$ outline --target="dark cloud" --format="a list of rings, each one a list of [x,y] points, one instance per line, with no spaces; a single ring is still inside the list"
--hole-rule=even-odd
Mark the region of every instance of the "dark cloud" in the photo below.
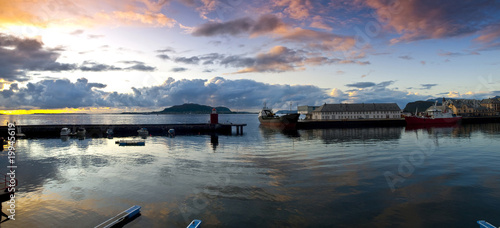
[[[280,19],[273,15],[263,15],[257,19],[257,21],[247,17],[234,20],[226,22],[210,22],[199,26],[195,28],[192,34],[195,36],[208,36],[229,35],[233,35],[233,36],[242,34],[247,33],[251,35],[258,35],[268,33],[273,31],[285,25]]]
[[[350,87],[361,88],[365,88],[372,87],[376,85],[376,83],[370,82],[356,82],[358,83],[347,84],[344,86]]]
[[[427,90],[428,90],[432,88],[433,87],[437,86],[439,84],[421,84],[422,88],[420,89]]]
[[[174,48],[170,47],[166,47],[166,48],[154,51],[160,53],[165,53],[170,52],[175,53],[175,52]]]
[[[192,56],[194,57],[178,57],[174,59],[174,62],[178,62],[188,64],[198,64],[200,60],[201,59],[196,56]]]
[[[106,87],[106,85],[99,83],[88,83],[88,79],[82,78],[77,80],[77,82],[73,83],[66,79],[52,80],[45,80],[34,83],[28,83],[24,88],[18,88],[17,83],[14,89],[11,84],[10,90],[5,90],[1,92],[2,96],[0,98],[4,103],[3,107],[8,108],[20,108],[24,107],[45,108],[49,109],[56,108],[72,108],[98,106],[109,106],[109,103],[104,102],[104,92],[95,89],[101,89]],[[7,103],[5,99],[9,100],[8,105]]]
[[[413,57],[406,55],[402,56],[399,56],[397,57],[405,60],[409,60],[413,59]]]
[[[158,55],[157,56],[157,57],[163,60],[167,60],[171,58],[167,55],[165,54],[160,54]]]
[[[181,67],[174,67],[176,68],[172,68],[171,71],[174,72],[183,72],[189,70],[187,68]]]
[[[133,66],[123,67],[119,67],[111,65],[103,64],[98,63],[90,61],[85,61],[82,65],[76,68],[77,69],[82,71],[93,72],[114,71],[127,71],[131,70],[138,71],[143,71],[147,72],[156,70],[156,68],[151,66],[145,65],[145,63],[140,61],[121,61],[118,63],[128,64],[126,65],[131,65]]]
[[[59,49],[53,50],[48,50],[43,48],[43,44],[41,41],[34,39],[24,39],[2,34],[0,32],[0,78],[6,81],[25,81],[30,78],[26,75],[26,71],[39,71],[63,69],[71,68],[71,65],[58,63],[56,61],[59,56]]]
[[[143,63],[137,63],[139,64],[135,64],[132,66],[124,68],[122,69],[128,70],[143,71],[148,72],[157,70],[155,69],[157,68],[150,66],[146,65]]]
[[[86,61],[81,64],[58,63],[57,60],[60,56],[60,52],[65,50],[64,47],[44,48],[42,42],[38,40],[28,38],[24,39],[8,35],[0,34],[0,78],[6,81],[25,81],[31,78],[26,74],[31,71],[48,71],[55,72],[81,70],[87,72],[116,71],[124,70],[125,71],[133,70],[140,71],[154,71],[156,68],[139,61],[127,61],[121,62],[129,65],[133,64],[132,66],[122,67],[98,63],[90,61]]]
[[[287,108],[290,101],[299,104],[319,105],[326,101],[330,98],[322,88],[309,85],[284,85],[268,84],[245,79],[239,80],[231,80],[218,77],[209,80],[196,79],[190,80],[176,80],[169,78],[160,86],[137,88],[132,88],[133,93],[104,92],[100,90],[106,86],[98,83],[90,83],[84,78],[73,83],[66,79],[56,80],[45,80],[34,83],[29,83],[26,87],[14,89],[12,85],[10,90],[1,91],[0,100],[2,108],[18,108],[22,107],[41,108],[59,108],[98,107],[116,107],[120,108],[131,107],[146,107],[154,109],[161,109],[168,106],[190,102],[211,105],[221,105],[236,109],[259,109],[264,101],[273,108]],[[5,102],[8,98],[11,102]]]

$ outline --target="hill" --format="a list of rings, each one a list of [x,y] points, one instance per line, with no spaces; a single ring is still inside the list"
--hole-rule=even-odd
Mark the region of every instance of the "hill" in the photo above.
[[[192,103],[188,103],[180,105],[175,105],[158,112],[152,112],[152,114],[210,114],[212,111],[213,107],[209,106],[196,104]],[[215,110],[216,108],[218,114],[229,114],[233,113],[229,108],[225,107],[215,107]]]
[[[413,102],[409,102],[406,106],[403,111],[404,112],[414,113],[417,109],[421,112],[424,111],[431,106],[435,104],[435,101],[417,101]]]

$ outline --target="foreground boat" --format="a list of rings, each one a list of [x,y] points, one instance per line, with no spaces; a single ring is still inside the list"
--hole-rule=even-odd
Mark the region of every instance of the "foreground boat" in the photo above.
[[[296,113],[279,116],[273,113],[272,110],[264,106],[260,113],[258,117],[261,124],[267,126],[272,126],[286,128],[295,128],[299,118],[300,114]]]
[[[200,228],[200,226],[202,222],[201,220],[194,220],[186,227],[189,228]]]
[[[458,123],[462,118],[461,116],[457,116],[449,112],[442,112],[442,110],[438,109],[437,108],[437,101],[436,103],[433,108],[434,109],[429,110],[422,116],[406,116],[405,119],[407,125],[454,125]]]
[[[139,215],[141,207],[136,205],[135,205],[110,219],[102,223],[95,227],[96,228],[107,228],[116,226],[122,223],[126,222],[132,218]]]
[[[145,146],[145,141],[143,140],[120,140],[115,142],[117,144],[119,144],[119,146]]]

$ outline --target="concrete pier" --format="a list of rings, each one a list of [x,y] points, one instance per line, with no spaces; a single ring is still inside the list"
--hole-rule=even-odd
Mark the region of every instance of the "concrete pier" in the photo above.
[[[139,128],[147,128],[149,135],[156,136],[167,136],[169,129],[175,129],[176,135],[203,134],[212,134],[214,133],[228,135],[232,134],[232,126],[236,126],[237,130],[237,134],[243,133],[243,127],[247,124],[207,124],[202,123],[198,124],[129,124],[131,125],[123,124],[114,125],[90,124],[74,125],[70,124],[60,125],[27,125],[15,126],[20,128],[25,136],[25,138],[47,138],[60,137],[60,132],[62,128],[69,128],[72,132],[76,132],[78,128],[83,127],[86,131],[86,137],[97,138],[102,137],[106,137],[106,133],[107,129],[112,129],[114,133],[113,137],[120,137],[137,136]],[[8,133],[7,126],[0,126],[0,137],[8,137]]]

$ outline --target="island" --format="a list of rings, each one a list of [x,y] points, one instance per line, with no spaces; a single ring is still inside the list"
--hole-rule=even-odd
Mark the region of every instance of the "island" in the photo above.
[[[175,105],[171,107],[165,109],[161,111],[153,112],[124,112],[120,114],[208,114],[212,113],[212,110],[214,107],[192,103],[184,103],[186,104],[179,105]],[[237,114],[248,113],[246,112],[234,112],[229,109],[230,108],[220,106],[215,108],[218,114]]]

